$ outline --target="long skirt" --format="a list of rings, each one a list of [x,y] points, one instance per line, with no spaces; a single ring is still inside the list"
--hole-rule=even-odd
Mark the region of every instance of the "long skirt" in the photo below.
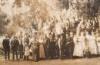
[[[95,40],[91,40],[91,42],[89,42],[89,48],[90,54],[97,55],[97,42],[96,44]]]
[[[32,52],[33,56],[32,54],[33,57],[34,62],[35,61],[39,61],[39,46],[34,46],[33,49],[33,54]]]
[[[83,50],[84,51],[82,43],[78,42],[77,44],[76,42],[74,49],[73,56],[82,57],[84,56]]]
[[[100,37],[98,37],[97,40],[97,51],[100,56]]]
[[[47,58],[45,56],[44,46],[42,45],[40,45],[39,48],[39,54],[41,55],[39,55],[41,59]]]
[[[29,48],[27,47],[25,47],[25,51],[24,55],[27,56],[29,56],[30,52]]]

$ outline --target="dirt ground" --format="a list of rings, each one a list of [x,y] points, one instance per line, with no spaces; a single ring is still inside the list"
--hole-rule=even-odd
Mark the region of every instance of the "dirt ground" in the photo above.
[[[100,65],[100,57],[96,58],[85,58],[81,59],[83,58],[79,59],[66,59],[62,60],[58,59],[48,60],[40,60],[39,62],[29,61],[8,61],[0,60],[0,65]]]

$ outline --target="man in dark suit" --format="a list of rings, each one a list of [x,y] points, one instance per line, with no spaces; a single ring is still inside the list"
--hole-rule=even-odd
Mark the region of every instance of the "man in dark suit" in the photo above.
[[[17,38],[18,37],[14,37],[11,41],[11,47],[12,53],[13,57],[12,55],[13,59],[14,60],[15,60],[15,56],[16,56],[16,60],[18,60],[18,52],[19,42]]]
[[[66,51],[67,53],[66,54],[68,58],[73,58],[74,45],[73,37],[73,33],[71,31],[70,34],[66,36]]]
[[[10,58],[10,46],[9,42],[9,38],[6,34],[6,37],[3,41],[2,45],[3,45],[4,54],[5,56],[5,60],[9,60]]]
[[[19,45],[19,49],[18,52],[19,50],[20,59],[23,59],[24,49],[24,45],[23,47],[22,41]]]

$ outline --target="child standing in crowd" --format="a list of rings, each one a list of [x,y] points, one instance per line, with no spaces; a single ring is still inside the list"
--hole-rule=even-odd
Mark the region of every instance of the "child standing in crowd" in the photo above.
[[[28,60],[29,58],[30,51],[29,46],[29,38],[26,34],[24,41],[25,46],[24,47],[24,60]]]
[[[24,59],[27,60],[29,59],[29,52],[30,54],[29,49],[29,45],[27,44],[25,44],[24,55]]]

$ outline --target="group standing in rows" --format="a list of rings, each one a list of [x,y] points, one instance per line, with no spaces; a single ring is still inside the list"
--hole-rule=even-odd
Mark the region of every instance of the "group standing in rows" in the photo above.
[[[43,35],[39,34],[37,33],[39,32],[35,32],[35,34],[30,36],[29,36],[27,32],[23,37],[22,35],[18,36],[13,35],[12,37],[9,37],[6,33],[5,38],[3,41],[3,47],[5,58],[6,60],[10,60],[11,56],[12,58],[12,60],[22,60],[20,59],[24,60],[28,60],[31,59],[35,61],[39,61],[41,59],[48,59],[61,58],[59,59],[65,58],[82,57],[89,57],[93,55],[99,55],[100,53],[100,35],[98,33],[92,32],[83,31],[78,35],[77,35],[74,33],[73,32],[65,33],[58,35],[57,35],[52,32],[50,32],[48,36]]]

